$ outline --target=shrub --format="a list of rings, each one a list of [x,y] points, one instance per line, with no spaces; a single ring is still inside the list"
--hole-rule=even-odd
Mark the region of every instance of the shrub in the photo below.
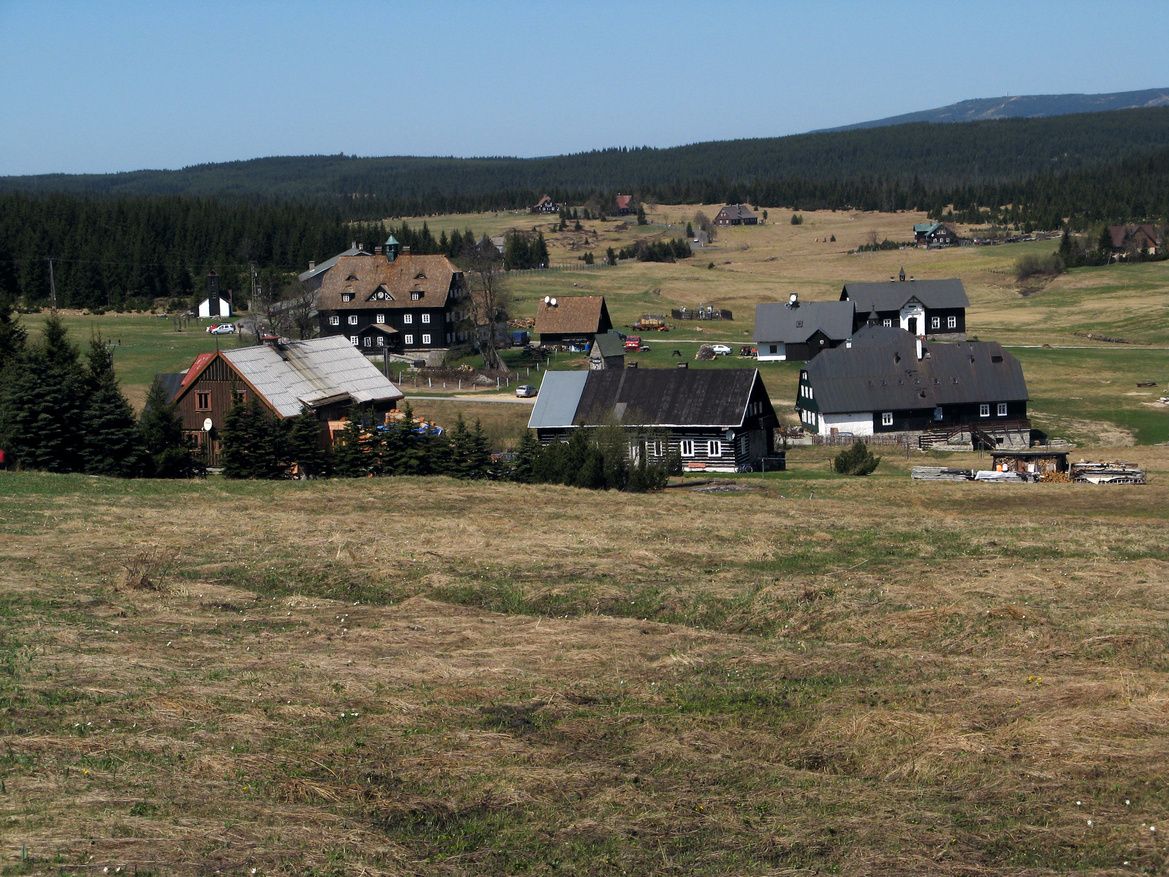
[[[843,450],[834,458],[833,465],[834,470],[839,474],[863,476],[870,474],[876,469],[880,461],[880,457],[875,456],[865,443],[858,439],[854,442],[852,446]]]
[[[1024,256],[1017,260],[1015,267],[1016,281],[1022,282],[1035,277],[1055,277],[1067,271],[1063,258],[1057,253],[1053,253],[1046,257],[1031,255]]]

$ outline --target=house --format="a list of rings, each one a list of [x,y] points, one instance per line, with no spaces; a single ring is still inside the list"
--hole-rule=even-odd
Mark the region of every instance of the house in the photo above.
[[[531,208],[531,213],[549,214],[558,213],[560,209],[560,205],[555,202],[546,194]]]
[[[820,352],[841,345],[852,335],[854,328],[854,305],[848,301],[800,302],[797,294],[793,293],[787,303],[771,302],[757,305],[755,323],[754,339],[759,361],[810,360]]]
[[[723,206],[713,221],[714,225],[721,226],[754,225],[758,224],[758,219],[746,205],[740,204]]]
[[[372,254],[362,251],[349,255],[341,255],[324,276],[317,297],[317,310],[321,336],[341,336],[366,353],[401,353],[417,356],[436,353],[466,343],[471,335],[470,304],[464,274],[444,255],[412,255],[407,247],[399,254],[399,243],[392,237]]]
[[[995,342],[928,343],[899,328],[866,326],[843,346],[822,352],[801,370],[796,406],[804,430],[815,435],[826,436],[842,433],[859,437],[876,436],[913,440],[922,447],[944,444],[1019,450],[1030,446],[1030,422],[1027,416],[1028,393],[1020,362]]]
[[[197,313],[200,318],[209,318],[214,319],[232,317],[232,304],[230,295],[226,298],[222,297],[220,293],[218,273],[211,271],[208,275],[208,296],[197,306]]]
[[[547,297],[539,304],[536,318],[535,331],[539,334],[541,346],[557,345],[579,350],[588,350],[597,335],[609,332],[613,327],[603,296]]]
[[[596,336],[589,350],[588,361],[590,370],[613,369],[623,369],[625,365],[625,355],[624,341],[619,333],[610,331]]]
[[[887,282],[846,283],[842,290],[840,300],[852,302],[854,309],[854,330],[874,320],[885,327],[898,327],[914,335],[923,336],[930,340],[965,340],[965,311],[970,305],[962,283],[959,279],[929,280],[907,279],[903,269],[898,279],[892,278]]]
[[[306,291],[314,293],[318,291],[327,272],[334,267],[341,258],[360,254],[369,255],[363,249],[361,244],[355,242],[345,251],[319,264],[314,261],[310,261],[308,270],[298,275],[298,279]]]
[[[354,406],[369,406],[379,415],[393,410],[404,394],[348,340],[338,335],[310,340],[266,344],[200,354],[183,376],[170,402],[176,405],[184,430],[199,447],[205,447],[209,466],[221,465],[218,433],[233,402],[233,392],[242,393],[246,400],[257,399],[273,416],[285,419],[298,416],[305,406],[320,420],[322,445],[326,447],[331,440],[329,422],[343,419]],[[165,385],[174,376],[159,376]]]
[[[1111,240],[1111,246],[1114,256],[1118,258],[1126,258],[1143,253],[1149,255],[1157,254],[1158,237],[1154,225],[1141,225],[1113,226],[1108,227],[1108,234]]]
[[[684,470],[730,472],[757,465],[771,453],[773,432],[778,420],[757,369],[609,369],[571,372],[547,371],[529,422],[542,444],[567,440],[573,429],[618,426],[630,432],[630,451],[635,455],[645,452],[650,463],[676,455],[680,457]]]
[[[615,196],[616,210],[616,215],[621,216],[629,215],[633,214],[636,210],[632,205],[632,196],[619,194]]]
[[[923,248],[939,248],[957,246],[961,243],[961,239],[953,229],[940,222],[914,224],[914,232],[915,246]]]

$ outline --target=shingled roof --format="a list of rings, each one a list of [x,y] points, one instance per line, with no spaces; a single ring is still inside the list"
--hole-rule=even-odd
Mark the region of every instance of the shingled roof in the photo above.
[[[392,261],[380,253],[371,255],[363,252],[352,255],[343,255],[325,276],[318,297],[318,310],[386,309],[423,306],[442,307],[446,302],[453,281],[462,279],[462,273],[446,256],[402,254]],[[374,298],[375,294],[383,291],[390,297]],[[347,302],[342,299],[344,294],[352,294],[353,298]],[[419,299],[412,299],[413,292],[421,293]]]
[[[805,367],[821,413],[859,412],[881,410],[911,410],[948,405],[989,402],[1026,401],[1029,397],[1020,362],[996,342],[965,342],[922,345],[923,359],[917,359],[916,339],[902,329],[869,326],[859,330],[853,338],[852,346],[825,350]]]
[[[803,343],[817,331],[822,331],[829,339],[842,340],[852,335],[854,312],[853,304],[845,301],[801,302],[794,306],[784,303],[764,303],[757,305],[755,323],[754,338],[757,343],[775,342],[792,343]]]
[[[960,279],[943,279],[939,280],[922,280],[845,283],[839,300],[853,302],[858,312],[900,310],[910,299],[915,299],[928,308],[969,308],[969,301]]]
[[[760,379],[757,369],[628,369],[579,372],[547,372],[529,423],[529,428],[560,427],[571,425],[600,426],[612,423],[635,427],[703,427],[728,428],[741,427],[748,415],[748,404]]]
[[[599,333],[607,331],[612,325],[603,296],[554,297],[555,305],[543,301],[539,302],[535,330],[539,334]]]

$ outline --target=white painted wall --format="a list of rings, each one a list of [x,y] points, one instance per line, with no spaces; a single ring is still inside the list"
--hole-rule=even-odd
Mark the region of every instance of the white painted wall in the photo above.
[[[782,342],[766,342],[755,345],[758,353],[757,361],[763,362],[772,361],[786,361],[786,345]],[[775,354],[771,353],[770,349],[772,345],[776,346],[777,350]]]
[[[860,412],[858,413],[851,413],[827,415],[821,415],[818,432],[822,435],[831,435],[833,428],[840,432],[848,432],[858,436],[873,436],[873,414],[869,412]]]

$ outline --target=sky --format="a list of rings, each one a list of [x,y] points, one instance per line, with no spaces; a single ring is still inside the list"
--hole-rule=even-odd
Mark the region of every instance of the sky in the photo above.
[[[785,136],[945,106],[965,99],[1034,94],[1105,93],[1169,87],[1169,14],[1112,10],[1095,0],[998,3],[799,0],[763,2],[596,0],[474,0],[368,0],[362,3],[133,0],[0,0],[0,175],[125,172],[284,155],[548,156],[619,146],[667,147],[704,141]]]

